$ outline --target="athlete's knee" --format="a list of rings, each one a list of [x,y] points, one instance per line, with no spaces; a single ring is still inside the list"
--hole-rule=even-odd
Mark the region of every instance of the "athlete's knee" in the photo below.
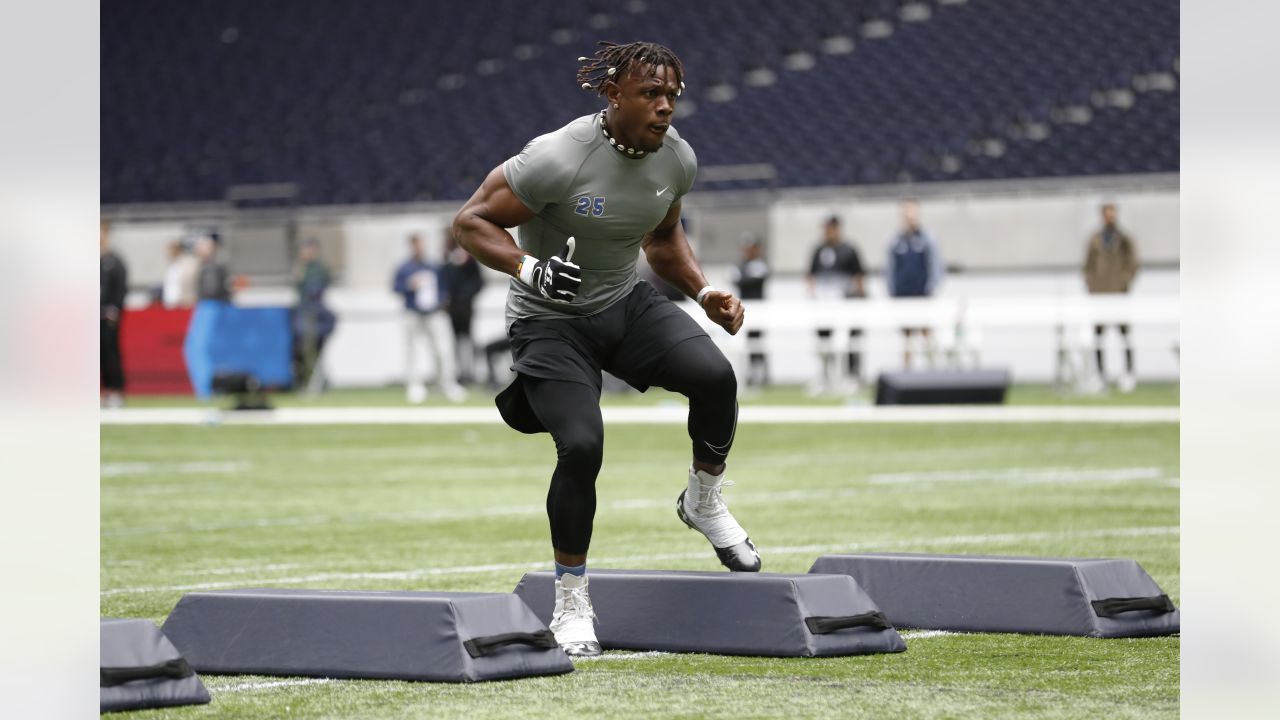
[[[709,362],[704,372],[699,386],[707,397],[715,399],[727,399],[731,400],[736,397],[737,387],[736,376],[732,364],[721,355]]]
[[[580,472],[590,472],[592,481],[602,462],[603,452],[603,429],[582,425],[562,433],[556,438],[557,452],[560,462],[571,465]]]

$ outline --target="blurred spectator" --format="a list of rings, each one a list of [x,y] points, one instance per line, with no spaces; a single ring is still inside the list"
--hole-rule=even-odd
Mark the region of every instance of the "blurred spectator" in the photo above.
[[[161,286],[160,299],[166,309],[193,307],[197,299],[197,280],[200,270],[200,261],[189,250],[183,241],[174,241],[168,245],[169,259]]]
[[[324,385],[323,371],[319,367],[319,361],[325,343],[336,327],[336,316],[326,307],[324,297],[330,283],[329,270],[320,257],[320,247],[315,239],[307,239],[302,242],[293,272],[293,281],[298,296],[292,319],[294,377],[296,387],[305,387],[311,392],[318,392]]]
[[[109,225],[103,219],[100,223],[100,365],[101,383],[104,393],[103,402],[106,407],[120,407],[123,403],[125,380],[120,349],[120,331],[127,288],[127,269],[121,258],[109,249]]]
[[[896,298],[931,297],[942,280],[944,274],[941,256],[935,241],[921,226],[919,218],[919,204],[914,200],[907,200],[902,205],[903,229],[891,240],[886,264],[885,275],[890,296]],[[911,351],[913,333],[919,333],[930,366],[935,365],[936,355],[929,327],[904,327],[903,331],[904,337],[904,368],[911,369]]]
[[[765,296],[765,285],[771,270],[762,255],[762,243],[758,237],[749,234],[744,237],[742,261],[732,269],[733,280],[738,288],[738,295],[741,300],[762,300]],[[769,372],[767,356],[764,350],[763,330],[749,329],[747,333],[747,343],[749,359],[747,386],[761,386],[769,384]]]
[[[474,382],[475,356],[475,344],[472,338],[472,330],[474,306],[477,297],[484,287],[479,262],[458,245],[451,231],[446,229],[446,262],[443,268],[443,284],[447,291],[446,304],[452,327],[456,362],[458,369],[458,382],[468,384]]]
[[[842,238],[839,217],[832,216],[825,222],[823,237],[815,249],[806,279],[809,296],[826,301],[842,301],[848,298],[865,298],[865,274],[857,248]],[[837,364],[833,327],[817,329],[820,374],[811,387],[811,392],[839,392],[842,384]],[[845,370],[854,390],[861,383],[861,358],[862,328],[850,328]]]
[[[426,261],[422,239],[417,233],[409,237],[411,255],[396,271],[393,282],[393,291],[402,296],[405,309],[406,351],[406,395],[409,402],[416,404],[426,401],[427,389],[422,370],[416,361],[418,344],[424,343],[432,357],[440,390],[450,401],[459,402],[466,398],[465,390],[457,383],[452,342],[452,333],[442,309],[442,299],[449,289],[442,287],[441,267]]]
[[[1090,294],[1128,293],[1138,269],[1138,259],[1134,242],[1129,236],[1119,229],[1116,222],[1117,209],[1114,203],[1105,203],[1101,209],[1103,227],[1090,238],[1084,269],[1085,281]],[[1134,355],[1127,323],[1118,326],[1125,350],[1126,371],[1116,384],[1121,392],[1130,392],[1137,386],[1134,371]],[[1104,355],[1104,325],[1095,325],[1095,353],[1098,377],[1101,382],[1105,382]]]
[[[200,263],[197,279],[197,299],[229,302],[231,298],[227,269],[218,259],[220,242],[216,234],[206,234],[197,239],[195,250]]]

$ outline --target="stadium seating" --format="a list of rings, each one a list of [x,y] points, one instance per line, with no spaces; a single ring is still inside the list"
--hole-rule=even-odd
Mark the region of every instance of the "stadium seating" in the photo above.
[[[689,87],[676,126],[693,143],[703,166],[771,162],[783,187],[1164,172],[1178,171],[1178,4],[1172,0],[1117,0],[1113,2],[881,0],[808,0],[783,6],[763,0],[710,0],[702,2],[563,0],[550,7],[509,0],[468,3],[319,0],[104,3],[102,17],[101,198],[104,203],[221,200],[229,185],[296,181],[306,205],[465,199],[490,168],[518,151],[528,139],[599,107],[600,101],[575,85],[576,57],[592,52],[594,41],[648,39],[668,44],[684,59]],[[751,184],[736,179],[714,185],[725,190]]]

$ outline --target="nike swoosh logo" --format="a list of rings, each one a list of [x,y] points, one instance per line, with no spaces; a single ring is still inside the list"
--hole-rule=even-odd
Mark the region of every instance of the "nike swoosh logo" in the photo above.
[[[732,444],[736,435],[736,429],[738,418],[738,406],[735,399],[735,412],[733,424],[730,437],[727,442],[722,445],[715,445],[705,439],[704,443],[714,454],[723,456],[727,455],[728,449]]]
[[[656,196],[660,196],[669,189],[669,186],[666,186],[661,189],[657,191],[656,192]]]

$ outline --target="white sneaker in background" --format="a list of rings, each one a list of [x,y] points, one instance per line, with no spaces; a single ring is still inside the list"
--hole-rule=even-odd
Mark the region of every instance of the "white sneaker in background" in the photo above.
[[[406,395],[407,401],[411,404],[420,404],[426,401],[428,395],[428,391],[424,384],[412,384],[407,387]]]
[[[1134,391],[1136,387],[1136,379],[1132,374],[1126,373],[1119,378],[1117,382],[1117,389],[1122,393],[1130,393]]]
[[[599,656],[602,651],[594,630],[595,617],[588,591],[588,580],[586,576],[579,576],[566,573],[555,581],[555,604],[552,619],[549,626],[557,641],[567,655],[584,657]]]
[[[716,476],[690,468],[688,487],[678,498],[677,515],[687,526],[700,532],[711,542],[721,563],[731,571],[740,572],[758,572],[761,566],[760,556],[748,535],[729,511],[722,495],[722,488],[734,484],[723,479],[723,474]]]
[[[460,403],[465,401],[467,397],[467,391],[460,384],[454,383],[442,384],[442,392],[449,401],[453,403]]]
[[[1092,374],[1083,379],[1079,384],[1079,391],[1080,395],[1093,396],[1103,395],[1106,390],[1106,382],[1100,377]]]

